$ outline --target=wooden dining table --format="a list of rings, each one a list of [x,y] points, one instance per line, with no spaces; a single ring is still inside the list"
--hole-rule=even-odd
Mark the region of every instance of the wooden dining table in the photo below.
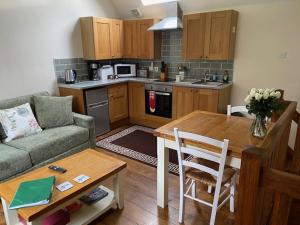
[[[194,112],[173,121],[155,130],[153,135],[157,136],[157,155],[158,159],[157,172],[157,205],[163,208],[167,206],[168,202],[168,179],[169,149],[176,150],[175,139],[173,132],[175,127],[180,130],[205,136],[222,141],[225,139],[229,139],[228,156],[227,154],[226,164],[232,167],[240,169],[241,163],[241,158],[242,152],[246,147],[255,146],[259,147],[263,142],[264,139],[257,138],[252,136],[250,131],[250,127],[253,121],[253,119],[243,117],[231,116],[203,111],[194,111]],[[195,148],[203,148],[215,152],[219,151],[219,149],[215,149],[209,146],[205,146],[198,142],[187,141],[184,143],[188,146],[192,146]],[[268,126],[272,126],[272,122]]]

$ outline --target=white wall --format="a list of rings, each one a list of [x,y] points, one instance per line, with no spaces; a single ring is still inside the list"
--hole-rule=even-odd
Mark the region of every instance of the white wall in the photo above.
[[[295,0],[277,3],[248,6],[244,6],[236,9],[240,12],[237,39],[237,43],[234,64],[233,83],[234,81],[231,100],[233,105],[245,104],[243,100],[247,93],[252,87],[263,88],[269,87],[282,89],[285,91],[284,98],[288,100],[298,101],[298,112],[300,109],[300,73],[299,69],[300,57],[300,1]],[[296,133],[296,127],[293,123],[291,135],[290,144],[293,147]],[[287,52],[287,59],[281,57]]]
[[[79,20],[77,19],[82,16],[99,16],[117,18],[119,17],[115,9],[110,0],[11,0],[1,0],[0,5],[0,99],[4,99],[22,95],[30,94],[44,89],[53,93],[57,91],[56,79],[54,71],[53,58],[65,58],[82,57],[82,49]]]

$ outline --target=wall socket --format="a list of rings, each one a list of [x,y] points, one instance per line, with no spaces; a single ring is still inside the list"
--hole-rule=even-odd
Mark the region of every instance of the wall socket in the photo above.
[[[159,67],[158,69],[158,67],[154,67],[154,71],[157,72],[158,72]]]

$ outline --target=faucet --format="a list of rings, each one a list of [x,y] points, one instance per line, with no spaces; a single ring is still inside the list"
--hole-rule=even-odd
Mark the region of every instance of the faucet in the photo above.
[[[204,83],[207,83],[205,82],[210,81],[210,75],[207,73],[210,71],[206,71],[204,75]],[[208,76],[208,80],[207,78]]]

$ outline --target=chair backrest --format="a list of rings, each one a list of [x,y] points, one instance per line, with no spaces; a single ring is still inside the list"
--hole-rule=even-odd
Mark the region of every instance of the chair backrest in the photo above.
[[[248,108],[247,110],[246,106],[234,106],[228,105],[227,108],[227,115],[231,115],[233,113],[240,112],[244,112],[248,113]]]
[[[291,204],[291,199],[295,198],[300,200],[300,194],[299,190],[300,182],[300,176],[298,175],[300,162],[300,157],[295,154],[293,159],[294,163],[289,172],[285,172],[287,166],[287,162],[286,158],[287,154],[289,136],[292,120],[296,117],[299,119],[296,112],[296,102],[285,102],[286,107],[276,121],[269,130],[260,147],[248,147],[242,151],[239,186],[238,211],[236,217],[236,225],[275,225],[279,224],[286,225]],[[298,152],[297,145],[294,153]]]
[[[226,159],[228,147],[229,140],[225,139],[224,138],[224,142],[207,137],[191,133],[180,131],[176,128],[174,128],[174,134],[176,139],[178,156],[179,169],[180,175],[184,175],[184,167],[188,167],[197,169],[201,171],[205,172],[217,177],[217,185],[222,179]],[[219,164],[219,169],[218,171],[214,169],[191,161],[185,160],[183,156],[185,153],[194,157],[205,159]],[[189,140],[199,142],[208,145],[216,147],[221,149],[221,153],[215,153],[211,151],[207,150],[203,148],[198,148],[186,147],[183,142],[183,140]]]

